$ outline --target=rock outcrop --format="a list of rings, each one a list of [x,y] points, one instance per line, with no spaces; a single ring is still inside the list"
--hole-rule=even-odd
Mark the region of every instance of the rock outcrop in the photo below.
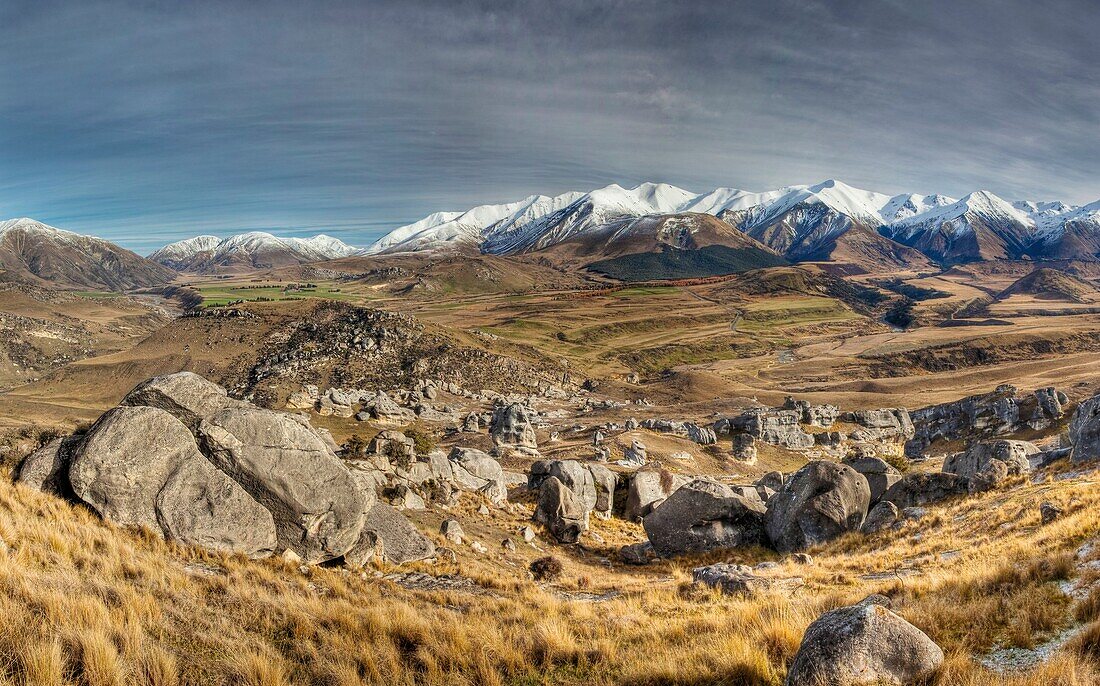
[[[537,440],[535,430],[531,421],[530,410],[521,403],[499,404],[494,410],[490,426],[490,434],[495,445],[501,448],[510,448],[526,452],[537,453]]]
[[[169,540],[258,557],[289,550],[295,558],[311,564],[339,558],[364,561],[380,549],[388,548],[387,558],[397,563],[430,555],[430,545],[400,513],[387,511],[376,502],[377,466],[352,471],[334,454],[328,433],[314,428],[301,416],[269,411],[228,397],[224,390],[195,374],[183,373],[154,378],[133,389],[120,406],[105,413],[86,433],[61,439],[32,454],[20,469],[19,479],[28,485],[79,499],[105,518],[122,525],[149,527]],[[372,514],[376,525],[367,527]]]
[[[781,552],[799,551],[850,531],[858,531],[866,516],[870,501],[870,490],[867,480],[849,466],[825,461],[811,461],[787,479],[782,488],[769,501],[766,518],[766,531],[774,547]]]
[[[643,518],[643,526],[656,551],[663,557],[766,544],[767,539],[764,529],[765,506],[757,497],[750,498],[737,493],[731,487],[704,479],[696,479],[676,490],[660,505]]]
[[[881,596],[874,596],[858,604],[826,612],[808,627],[787,676],[786,686],[878,686],[882,685],[905,686],[922,683],[944,662],[944,652],[926,634],[890,610]]]
[[[1091,462],[1100,459],[1100,395],[1096,395],[1080,404],[1071,419],[1068,434],[1072,447],[1071,460],[1075,463]]]
[[[686,477],[656,470],[647,470],[637,472],[631,477],[627,492],[623,516],[628,521],[638,521],[647,515],[680,487],[690,481]]]
[[[844,459],[843,463],[861,474],[867,480],[870,491],[871,504],[877,503],[885,492],[895,483],[902,478],[901,472],[880,458],[870,457],[856,457]]]
[[[1013,440],[997,440],[975,444],[963,452],[954,454],[945,459],[942,471],[969,478],[979,473],[993,460],[1003,462],[1010,476],[1030,473],[1030,457],[1039,453],[1039,448],[1030,442]]]

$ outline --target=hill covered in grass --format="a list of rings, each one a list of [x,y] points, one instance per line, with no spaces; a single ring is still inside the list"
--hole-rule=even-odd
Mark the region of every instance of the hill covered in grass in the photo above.
[[[659,251],[624,255],[591,263],[587,269],[615,279],[628,282],[703,277],[721,275],[787,264],[786,260],[769,251],[755,247],[732,248],[724,245],[711,245],[691,250],[683,250],[670,247]]]

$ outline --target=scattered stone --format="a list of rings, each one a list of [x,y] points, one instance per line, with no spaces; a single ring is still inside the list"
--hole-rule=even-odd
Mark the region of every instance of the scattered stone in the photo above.
[[[532,527],[528,526],[523,526],[520,530],[520,534],[525,542],[530,544],[534,542],[536,538],[536,532]]]
[[[1041,523],[1044,525],[1049,524],[1064,514],[1064,509],[1048,501],[1046,501],[1040,504],[1040,511]]]
[[[809,565],[813,564],[813,560],[812,556],[807,553],[794,553],[791,557],[792,561],[797,564],[804,565]]]
[[[657,553],[651,542],[647,541],[622,546],[619,551],[620,558],[624,563],[634,565],[646,565],[658,559]]]
[[[887,501],[881,501],[871,508],[861,529],[863,533],[870,534],[882,531],[892,526],[898,521],[900,514],[898,507],[894,503]]]
[[[508,552],[515,552],[517,548],[516,543],[510,538],[504,538],[501,543],[503,549]]]
[[[765,591],[772,587],[769,579],[753,574],[752,569],[743,565],[719,563],[692,569],[692,578],[694,583],[705,585],[718,590],[727,595],[753,596]]]
[[[449,518],[444,520],[441,524],[440,533],[451,543],[455,545],[462,545],[464,540],[465,534],[460,524],[457,520]]]
[[[486,554],[488,551],[487,547],[479,541],[474,541],[470,544],[470,548],[475,552],[482,554]]]
[[[637,439],[633,439],[630,447],[626,448],[624,452],[623,466],[636,467],[644,466],[648,460],[647,448],[644,443]]]

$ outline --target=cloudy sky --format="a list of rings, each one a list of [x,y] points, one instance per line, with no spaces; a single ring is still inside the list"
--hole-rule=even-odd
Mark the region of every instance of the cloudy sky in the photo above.
[[[728,186],[757,190],[833,178],[884,192],[939,192],[957,196],[982,187],[1006,197],[1090,202],[1100,197],[1100,6],[1095,0],[948,2],[771,0],[752,2],[638,0],[565,2],[209,0],[183,2],[2,0],[0,12],[0,217],[30,216],[64,228],[111,238],[142,252],[187,235],[265,229],[291,236],[326,232],[362,246],[386,230],[438,210],[652,179],[699,190]]]

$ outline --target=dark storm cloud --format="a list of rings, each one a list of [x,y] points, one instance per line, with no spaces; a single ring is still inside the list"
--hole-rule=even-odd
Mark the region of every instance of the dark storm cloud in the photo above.
[[[615,2],[23,2],[7,0],[0,9],[0,216],[29,215],[67,228],[111,237],[143,251],[186,234],[265,228],[311,233],[321,230],[363,245],[381,231],[435,210],[601,185],[660,180],[699,190],[721,185],[759,189],[832,177],[885,192],[915,191],[954,194],[985,187],[1007,197],[1091,201],[1100,196],[1100,43],[1100,9],[1095,2],[692,2],[623,1]]]

